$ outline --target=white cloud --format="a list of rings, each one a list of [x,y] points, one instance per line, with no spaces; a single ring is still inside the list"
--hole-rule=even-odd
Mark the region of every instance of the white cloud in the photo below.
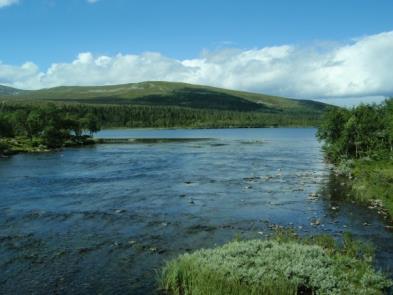
[[[54,63],[46,71],[40,71],[36,65],[30,62],[17,66],[0,63],[0,84],[29,89],[67,85],[94,85],[115,84],[155,80],[178,81],[202,84],[302,98],[380,96],[393,95],[393,31],[352,40],[346,44],[336,45],[329,43],[318,46],[302,47],[291,45],[286,45],[245,50],[235,49],[224,49],[214,52],[204,52],[200,57],[184,60],[173,59],[154,52],[147,52],[139,55],[129,54],[118,54],[114,56],[96,56],[89,52],[79,54],[75,60],[69,63]]]
[[[15,4],[16,4],[20,1],[18,0],[0,0],[0,8],[1,8]]]

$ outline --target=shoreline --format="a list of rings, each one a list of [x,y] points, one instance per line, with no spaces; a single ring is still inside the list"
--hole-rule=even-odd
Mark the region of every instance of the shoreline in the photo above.
[[[44,153],[58,151],[64,148],[73,147],[80,147],[97,144],[90,138],[72,138],[68,141],[61,147],[55,148],[51,148],[41,143],[41,138],[36,138],[30,139],[23,137],[15,138],[0,138],[0,158],[8,158],[14,155],[21,154],[25,154]]]
[[[350,197],[344,197],[365,205],[369,208],[367,209],[375,210],[378,215],[385,220],[389,222],[393,222],[393,199],[389,196],[393,195],[393,187],[391,183],[381,178],[385,177],[390,179],[393,174],[393,163],[387,160],[356,159],[358,160],[344,160],[338,163],[333,163],[333,167],[332,172],[337,176],[344,177],[352,193]],[[393,226],[386,226],[386,229],[393,230]]]
[[[150,137],[144,138],[134,137],[136,138],[123,138],[87,137],[80,137],[77,139],[71,137],[69,141],[65,143],[63,147],[49,148],[41,143],[42,139],[39,137],[35,137],[32,139],[22,136],[18,137],[6,138],[0,138],[0,158],[7,158],[14,155],[22,153],[40,153],[57,151],[69,147],[80,147],[97,144],[134,143],[134,144],[141,143],[154,143],[190,141],[211,140],[215,138],[151,138]],[[315,126],[304,126],[298,125],[296,126],[272,126],[256,127],[252,126],[248,127],[186,127],[182,126],[176,127],[161,127],[157,128],[153,127],[140,128],[118,127],[108,127],[103,130],[123,130],[146,131],[180,130],[207,130],[220,129],[224,130],[233,129],[290,129],[294,128],[299,129],[315,129]],[[2,148],[2,144],[8,145],[7,148]]]
[[[297,128],[314,129],[318,128],[318,126],[310,125],[293,125],[279,126],[275,126],[270,126],[233,126],[211,127],[191,127],[187,126],[167,127],[113,127],[106,127],[102,130],[176,130],[187,129],[194,130],[198,129],[202,130],[219,129],[270,129],[293,128]]]

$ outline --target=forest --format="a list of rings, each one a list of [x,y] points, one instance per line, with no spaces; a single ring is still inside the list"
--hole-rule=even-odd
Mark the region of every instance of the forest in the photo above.
[[[0,115],[7,117],[18,111],[22,110],[26,112],[34,111],[43,112],[47,109],[55,109],[64,115],[70,115],[78,117],[94,116],[100,125],[104,128],[118,127],[141,128],[172,128],[176,127],[197,128],[216,128],[239,127],[266,127],[289,126],[317,126],[321,117],[321,113],[273,112],[269,113],[250,111],[231,111],[212,109],[204,109],[170,106],[151,106],[129,105],[115,105],[109,104],[101,105],[85,104],[32,102],[28,103],[14,103],[4,102],[0,104]]]

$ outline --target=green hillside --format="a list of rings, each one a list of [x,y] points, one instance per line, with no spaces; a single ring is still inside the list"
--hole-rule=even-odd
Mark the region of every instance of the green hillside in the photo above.
[[[21,94],[26,91],[18,89],[6,86],[0,85],[0,96],[11,96]]]
[[[306,113],[315,115],[324,111],[327,105],[322,103],[311,101],[290,99],[282,97],[247,92],[237,91],[213,87],[181,83],[151,81],[153,82],[147,82],[108,86],[75,86],[59,87],[30,91],[24,91],[2,86],[0,89],[0,99],[4,101],[47,101],[70,102],[93,104],[130,105],[157,106],[172,106],[203,109],[225,110],[230,111],[252,111],[268,113],[278,113],[282,112],[304,114]]]

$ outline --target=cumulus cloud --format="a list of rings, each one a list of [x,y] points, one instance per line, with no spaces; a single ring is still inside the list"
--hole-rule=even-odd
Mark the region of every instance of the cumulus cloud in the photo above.
[[[19,0],[0,0],[0,8],[1,8],[15,4],[19,2]]]
[[[266,93],[301,98],[378,96],[393,95],[393,31],[351,40],[345,44],[337,45],[326,44],[317,46],[302,47],[294,45],[285,45],[244,50],[238,49],[223,49],[213,52],[204,52],[201,56],[191,59],[182,60],[171,58],[155,52],[148,52],[141,54],[118,54],[113,56],[95,55],[89,52],[79,54],[74,61],[66,63],[55,63],[43,72],[33,63],[29,62],[19,66],[8,65],[0,63],[0,84],[29,89],[33,89],[63,85],[101,85],[137,82],[152,80],[179,81]]]

